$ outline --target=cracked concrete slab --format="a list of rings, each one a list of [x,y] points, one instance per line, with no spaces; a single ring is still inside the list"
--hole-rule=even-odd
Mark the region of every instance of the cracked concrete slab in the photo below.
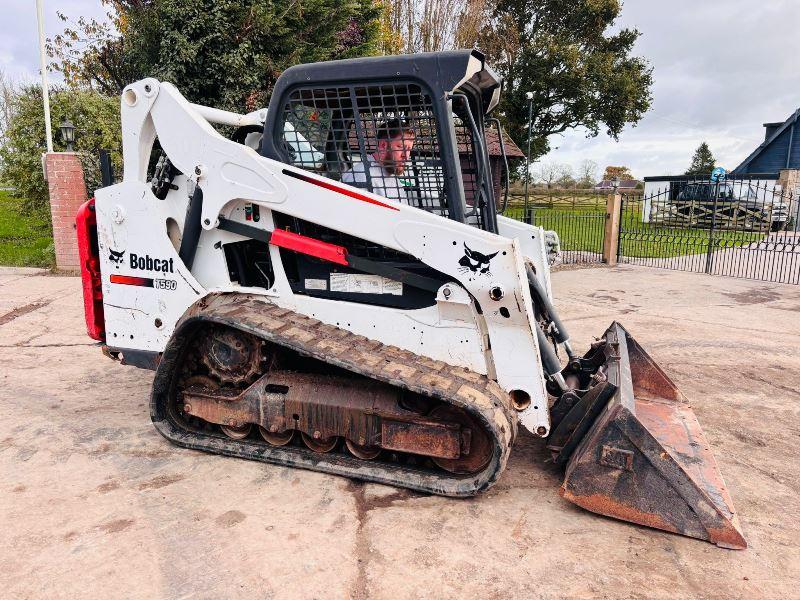
[[[473,500],[446,499],[304,471],[208,455],[171,446],[150,424],[147,402],[153,373],[123,366],[104,357],[85,335],[78,278],[0,273],[0,314],[19,312],[0,327],[0,588],[10,597],[240,598],[441,598],[445,597],[632,598],[793,597],[800,582],[800,401],[796,379],[800,365],[800,288],[629,266],[564,271],[554,274],[553,287],[576,348],[584,348],[616,318],[656,358],[689,398],[715,452],[751,548],[741,552],[721,550],[709,544],[592,515],[559,498],[560,471],[549,462],[541,440],[522,434],[517,441],[507,469],[496,486]]]

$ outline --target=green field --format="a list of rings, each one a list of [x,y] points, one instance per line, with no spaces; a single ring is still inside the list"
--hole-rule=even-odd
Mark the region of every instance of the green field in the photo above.
[[[24,215],[18,211],[19,200],[14,198],[6,191],[0,191],[0,266],[15,266],[52,268],[55,263],[54,250],[51,227],[46,215]]]
[[[642,222],[640,210],[636,207],[622,211],[622,220],[621,253],[625,256],[635,258],[664,258],[707,253],[709,245],[709,230],[701,228],[678,228]],[[572,208],[572,202],[556,202],[534,207],[534,223],[547,229],[554,230],[558,233],[563,251],[580,251],[601,254],[603,245],[605,207],[598,208],[578,204],[576,208]],[[719,249],[745,245],[763,238],[764,232],[728,231],[719,229],[714,232],[714,249]],[[509,217],[521,220],[524,214],[524,207],[514,202],[504,214]]]

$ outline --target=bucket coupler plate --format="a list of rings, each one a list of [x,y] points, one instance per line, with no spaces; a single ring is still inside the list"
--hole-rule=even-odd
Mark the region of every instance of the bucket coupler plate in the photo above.
[[[606,375],[615,391],[569,457],[560,493],[566,499],[590,511],[647,526],[706,540],[724,548],[743,549],[747,547],[732,501],[705,436],[690,406],[671,380],[621,325],[615,322],[605,333],[607,348]]]

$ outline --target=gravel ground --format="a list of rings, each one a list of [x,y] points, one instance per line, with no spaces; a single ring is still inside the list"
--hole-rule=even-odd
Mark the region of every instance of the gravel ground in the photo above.
[[[0,272],[0,583],[4,597],[25,598],[309,598],[572,597],[642,598],[797,597],[800,575],[800,401],[796,379],[800,365],[800,287],[627,266],[555,272],[552,286],[577,348],[583,348],[615,318],[624,324],[688,395],[716,455],[751,547],[744,551],[727,551],[703,542],[591,515],[559,498],[560,472],[549,464],[541,440],[521,435],[499,484],[476,499],[454,500],[352,482],[337,477],[204,454],[172,447],[150,424],[147,405],[152,373],[108,361],[84,334],[80,279],[5,269]]]

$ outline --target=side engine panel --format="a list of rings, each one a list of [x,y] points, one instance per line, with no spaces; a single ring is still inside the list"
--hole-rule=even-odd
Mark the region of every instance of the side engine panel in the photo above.
[[[379,338],[393,345],[483,373],[487,373],[485,340],[477,321],[470,297],[458,285],[447,289],[448,296],[434,294],[429,306],[416,310],[316,297],[296,292],[285,271],[280,248],[264,245],[261,250],[263,277],[242,281],[231,273],[231,246],[249,242],[245,238],[222,230],[204,231],[201,236],[192,272],[188,271],[178,255],[180,232],[172,230],[185,214],[187,193],[184,178],[176,178],[177,189],[161,201],[152,196],[148,186],[129,181],[97,191],[98,246],[100,251],[107,343],[111,349],[162,352],[172,333],[174,325],[189,307],[211,291],[251,293],[267,296],[275,303],[370,338]],[[246,202],[230,210],[231,218],[245,223],[249,209]],[[270,210],[261,210],[259,224],[268,229],[274,227]],[[363,294],[369,300],[374,294]]]

